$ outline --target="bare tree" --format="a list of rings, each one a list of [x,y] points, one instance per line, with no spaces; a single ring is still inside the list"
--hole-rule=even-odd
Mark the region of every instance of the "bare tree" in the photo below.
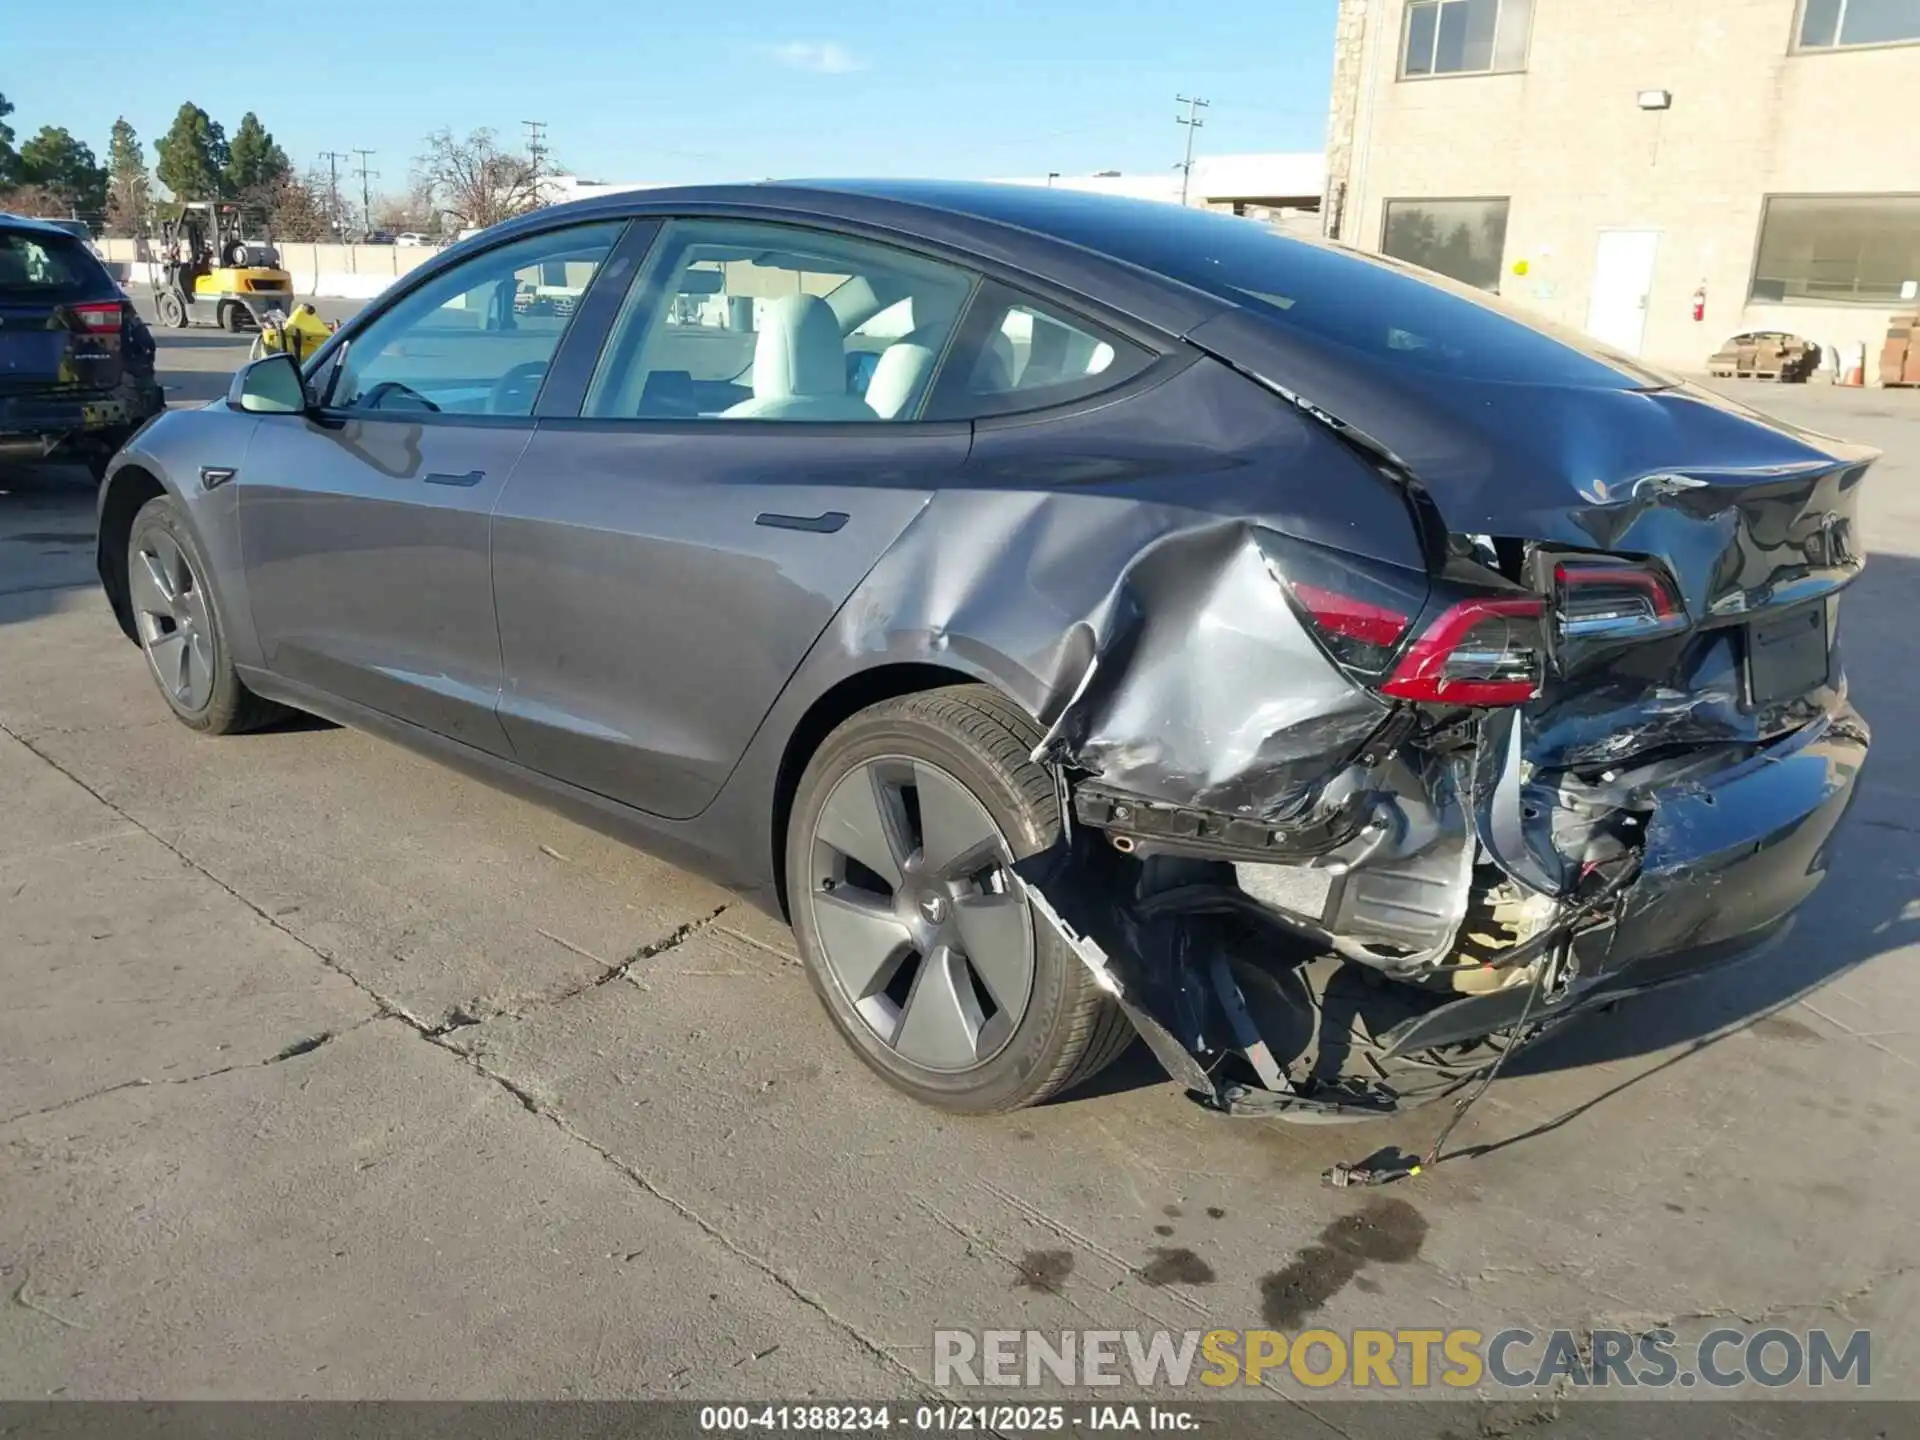
[[[427,151],[415,161],[416,186],[430,197],[434,210],[450,218],[452,228],[482,228],[541,207],[544,203],[537,166],[531,158],[500,149],[494,131],[481,127],[462,139],[445,128],[426,137]]]

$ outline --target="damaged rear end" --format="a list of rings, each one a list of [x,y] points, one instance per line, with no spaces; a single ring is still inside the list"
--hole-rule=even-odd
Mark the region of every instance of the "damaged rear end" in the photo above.
[[[1066,849],[1023,867],[1035,902],[1119,998],[1175,1078],[1221,1109],[1311,1119],[1384,1114],[1459,1086],[1522,1041],[1592,1006],[1755,953],[1781,934],[1818,880],[1867,753],[1867,729],[1848,702],[1839,645],[1841,596],[1862,569],[1857,496],[1875,453],[1790,428],[1385,265],[1316,247],[1306,265],[1335,267],[1332,307],[1239,281],[1247,300],[1186,338],[1310,417],[1397,489],[1417,562],[1380,560],[1392,547],[1311,543],[1250,517],[1166,537],[1139,555],[1089,624],[1091,661],[1037,753],[1058,773],[1074,829]]]

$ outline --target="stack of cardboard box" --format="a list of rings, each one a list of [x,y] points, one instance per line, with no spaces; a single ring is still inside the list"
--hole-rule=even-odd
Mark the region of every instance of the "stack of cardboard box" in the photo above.
[[[1891,316],[1880,360],[1880,381],[1883,386],[1920,386],[1920,313],[1907,313]]]
[[[1783,383],[1803,383],[1820,362],[1820,349],[1798,337],[1775,332],[1740,335],[1709,360],[1709,373],[1714,375],[1778,380]]]

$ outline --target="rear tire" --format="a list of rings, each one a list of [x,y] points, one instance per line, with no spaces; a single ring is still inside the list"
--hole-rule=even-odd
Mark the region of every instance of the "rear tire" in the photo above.
[[[254,729],[285,714],[283,708],[250,692],[235,671],[217,594],[206,580],[210,567],[172,497],[163,495],[147,502],[134,517],[127,546],[128,590],[137,636],[158,689],[180,722],[203,734],[226,735]]]
[[[925,1103],[956,1112],[994,1114],[1036,1104],[1093,1077],[1131,1044],[1133,1028],[1074,953],[1031,907],[1006,864],[1056,844],[1062,829],[1053,778],[1028,758],[1041,732],[1019,709],[988,687],[970,685],[919,693],[874,705],[843,722],[814,754],[797,788],[786,839],[786,877],[794,929],[807,973],[831,1018],[860,1058],[897,1089]],[[879,823],[880,831],[859,828],[856,811]],[[884,832],[881,850],[863,837]]]

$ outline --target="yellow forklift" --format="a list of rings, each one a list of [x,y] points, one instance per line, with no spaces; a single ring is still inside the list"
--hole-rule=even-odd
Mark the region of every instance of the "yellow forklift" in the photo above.
[[[164,271],[154,297],[160,322],[171,327],[214,326],[235,332],[262,329],[269,309],[286,314],[293,309],[292,282],[271,243],[249,242],[244,236],[244,217],[239,207],[225,202],[194,201],[183,203],[177,217],[164,223],[162,234]]]

